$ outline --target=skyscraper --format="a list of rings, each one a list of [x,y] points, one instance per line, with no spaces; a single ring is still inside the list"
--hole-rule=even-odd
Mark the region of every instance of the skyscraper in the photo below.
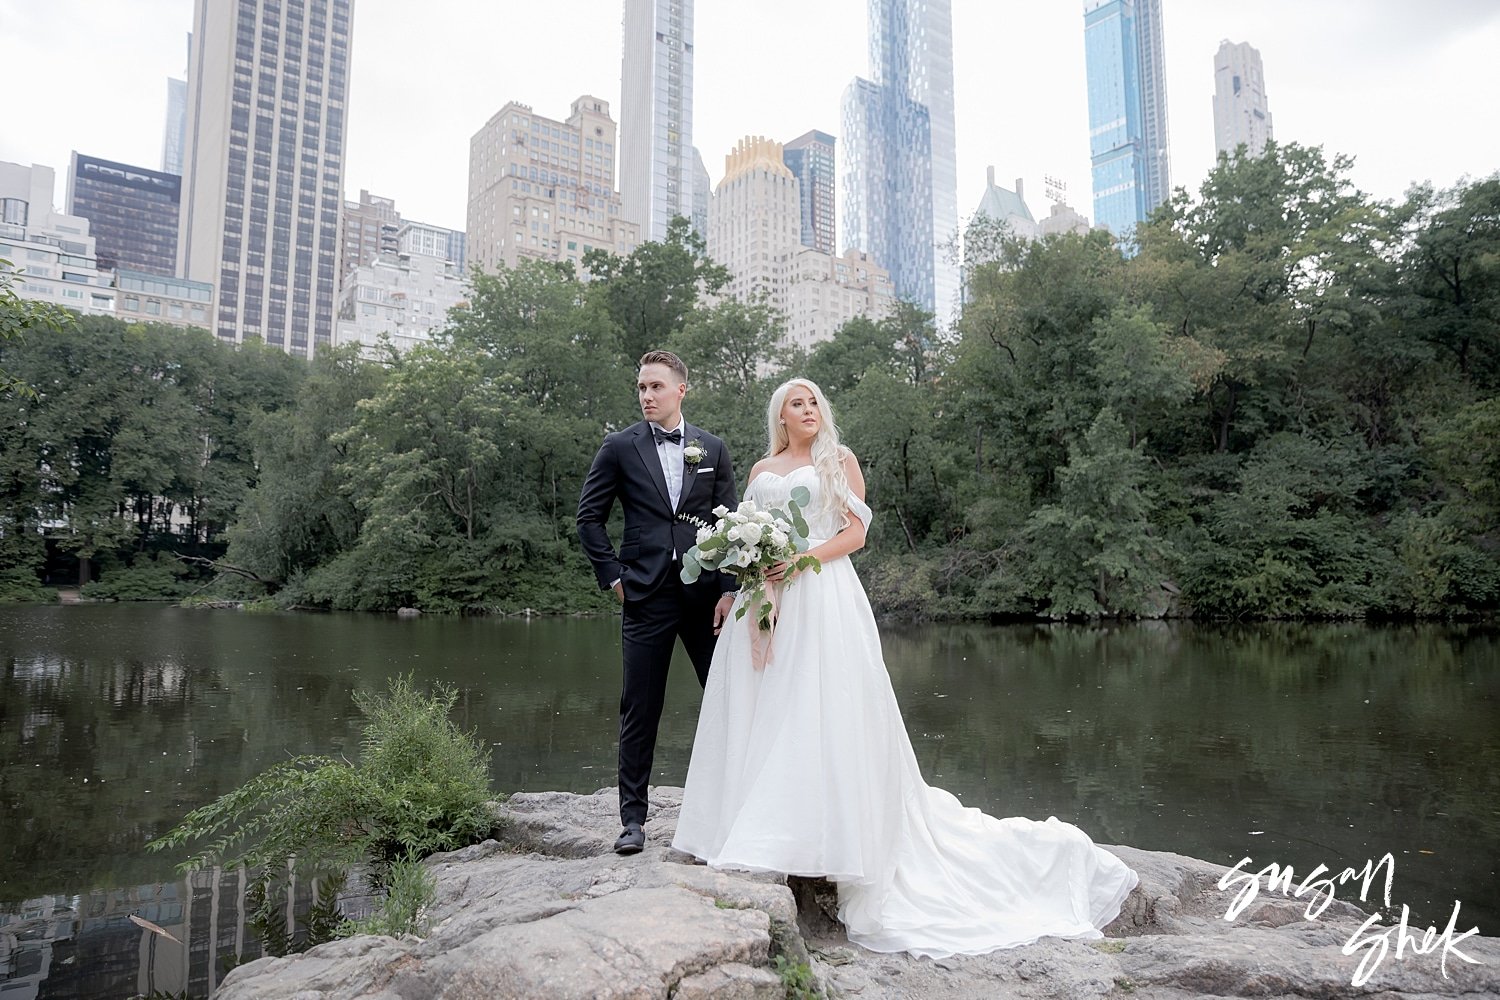
[[[123,267],[153,275],[170,276],[175,274],[181,176],[79,154],[73,151],[67,182],[67,214],[88,219],[96,245],[98,266],[102,271]]]
[[[1085,0],[1085,44],[1095,220],[1120,237],[1129,234],[1150,212],[1170,196],[1170,169],[1160,0]]]
[[[784,319],[783,342],[804,347],[831,338],[840,326],[857,315],[878,319],[889,313],[896,300],[888,272],[868,254],[853,248],[840,257],[803,245],[800,183],[785,161],[785,149],[779,144],[761,137],[745,137],[726,158],[724,175],[709,204],[708,255],[727,269],[731,278],[723,292],[736,299],[749,302],[761,297]]]
[[[845,154],[840,163],[843,209],[838,232],[839,244],[843,249],[866,248],[875,258],[888,266],[898,297],[930,310],[935,306],[934,271],[936,260],[931,191],[931,132],[926,107],[876,83],[856,78],[846,89],[843,100],[843,143]]]
[[[623,215],[621,200],[614,187],[613,163],[617,132],[607,101],[584,94],[573,101],[567,121],[548,119],[524,104],[508,101],[471,139],[466,232],[475,264],[492,272],[501,266],[514,267],[524,258],[565,261],[579,265],[587,252],[596,248],[620,255],[630,254],[640,241],[638,226]]]
[[[185,80],[168,78],[168,96],[163,138],[162,167],[163,172],[181,175],[183,167],[183,149],[185,145],[187,85]]]
[[[785,275],[787,259],[800,243],[800,218],[797,179],[783,162],[781,145],[761,137],[746,137],[726,156],[724,174],[714,194],[709,213],[708,254],[729,270],[731,277],[725,289],[730,296],[745,302],[757,295],[765,295],[778,309],[785,310]]]
[[[783,148],[783,160],[798,180],[799,188],[802,244],[830,255],[836,252],[835,198],[836,184],[835,137],[814,129],[785,144]]]
[[[186,135],[187,85],[186,79],[168,78],[168,97],[163,136],[163,148],[161,168],[163,172],[181,175],[183,168],[183,153]],[[192,48],[192,36],[190,32],[187,36],[187,55],[190,63]]]
[[[679,215],[691,219],[694,211],[693,106],[693,0],[624,0],[621,100],[619,182],[626,218],[638,224],[641,241],[664,239],[670,219]]]
[[[711,179],[700,152],[695,145],[692,150],[693,164],[693,187],[691,220],[693,229],[699,237],[706,241],[707,235],[709,204],[713,193]]]
[[[1170,160],[1165,62],[1161,0],[1135,0],[1138,20],[1137,37],[1140,48],[1140,65],[1144,161],[1146,169],[1146,188],[1148,212],[1171,197]]]
[[[1215,56],[1215,92],[1213,102],[1216,147],[1219,152],[1233,154],[1239,145],[1245,144],[1250,157],[1259,156],[1268,140],[1273,137],[1272,120],[1268,105],[1260,53],[1247,43],[1233,43],[1223,40]]]
[[[856,79],[846,89],[843,100],[844,156],[840,166],[843,207],[841,247],[862,247],[889,267],[899,295],[937,313],[943,322],[957,305],[958,271],[946,248],[957,232],[957,196],[951,12],[951,0],[869,0],[871,81]]]
[[[344,134],[352,0],[196,0],[188,78],[187,119],[178,266],[179,276],[217,285],[211,328],[222,338],[238,342],[253,336],[304,357],[330,342],[333,329],[339,253],[339,217],[342,206]]]

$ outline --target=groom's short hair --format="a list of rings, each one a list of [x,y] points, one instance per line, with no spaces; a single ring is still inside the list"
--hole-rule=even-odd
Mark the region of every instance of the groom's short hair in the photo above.
[[[679,357],[672,352],[659,350],[646,352],[638,361],[638,371],[648,365],[655,364],[664,365],[673,371],[681,382],[687,383],[687,370],[685,365]]]

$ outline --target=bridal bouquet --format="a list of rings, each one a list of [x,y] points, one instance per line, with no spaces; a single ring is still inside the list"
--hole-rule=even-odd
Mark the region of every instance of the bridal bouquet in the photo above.
[[[682,518],[699,526],[695,545],[683,555],[681,577],[685,583],[695,582],[703,571],[724,571],[734,575],[748,598],[735,615],[740,619],[752,608],[757,631],[769,633],[773,627],[779,596],[774,588],[768,594],[764,573],[777,563],[789,562],[793,573],[809,569],[820,573],[821,565],[815,556],[803,555],[808,547],[807,526],[802,511],[811,496],[805,487],[797,487],[792,492],[785,509],[761,509],[753,501],[745,500],[734,511],[722,506],[713,509],[718,523],[711,525],[687,515]]]

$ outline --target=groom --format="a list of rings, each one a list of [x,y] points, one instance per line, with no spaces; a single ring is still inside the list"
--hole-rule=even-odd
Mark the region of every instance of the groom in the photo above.
[[[715,506],[735,507],[734,475],[728,450],[720,439],[684,421],[680,410],[688,376],[683,361],[669,351],[650,351],[640,359],[636,389],[644,420],[605,438],[581,490],[576,527],[584,550],[593,565],[601,589],[613,589],[622,604],[623,683],[621,701],[618,776],[622,832],[613,849],[621,855],[642,851],[647,810],[647,792],[670,660],[676,640],[680,637],[702,685],[706,683],[715,638],[732,604],[735,581],[727,574],[703,573],[693,585],[681,582],[681,556],[695,543],[696,527],[678,515],[688,515],[713,524]],[[605,528],[615,501],[623,508],[624,522],[620,551],[616,554]]]

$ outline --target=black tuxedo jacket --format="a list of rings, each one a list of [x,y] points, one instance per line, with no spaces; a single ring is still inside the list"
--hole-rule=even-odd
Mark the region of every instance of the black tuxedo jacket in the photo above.
[[[606,437],[593,462],[582,489],[577,514],[577,529],[584,550],[592,563],[601,589],[607,589],[619,578],[627,600],[639,600],[652,594],[673,574],[680,573],[680,558],[695,542],[697,526],[678,517],[685,513],[711,524],[716,520],[711,510],[716,506],[736,507],[734,477],[729,452],[721,439],[685,422],[683,445],[698,441],[706,451],[696,466],[685,462],[679,505],[673,510],[650,423],[642,421]],[[616,553],[605,529],[612,508],[617,499],[624,512],[624,524],[620,550]],[[705,572],[693,586],[728,593],[738,586],[731,575]]]

